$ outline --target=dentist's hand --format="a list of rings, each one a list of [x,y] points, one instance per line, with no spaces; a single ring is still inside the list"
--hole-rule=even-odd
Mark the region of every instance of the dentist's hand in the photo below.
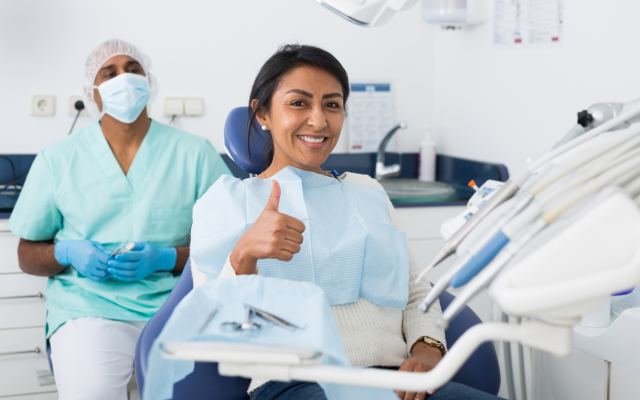
[[[140,242],[129,252],[112,257],[107,263],[109,275],[118,280],[130,282],[141,280],[158,271],[172,271],[175,266],[177,255],[176,247],[160,247],[147,242]]]
[[[57,242],[54,247],[54,257],[59,264],[65,266],[71,266],[75,269],[82,275],[94,281],[101,281],[107,278],[107,262],[111,256],[98,242],[87,240],[63,240]]]
[[[230,256],[231,263],[237,274],[256,274],[257,259],[277,259],[283,261],[290,261],[294,254],[298,253],[303,240],[302,234],[306,226],[299,220],[288,215],[280,213],[278,209],[281,192],[280,185],[276,180],[272,180],[271,189],[271,194],[264,209],[253,225],[241,236]]]

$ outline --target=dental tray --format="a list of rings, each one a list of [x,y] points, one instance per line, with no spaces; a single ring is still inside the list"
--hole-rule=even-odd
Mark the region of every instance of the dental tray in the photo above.
[[[213,341],[173,341],[159,344],[162,350],[168,357],[177,359],[192,360],[203,362],[220,362],[283,365],[299,365],[320,364],[322,360],[322,352],[303,349],[296,349],[262,345]]]

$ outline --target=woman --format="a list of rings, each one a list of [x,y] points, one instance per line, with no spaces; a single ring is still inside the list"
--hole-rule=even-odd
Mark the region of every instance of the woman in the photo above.
[[[416,271],[409,266],[406,239],[393,225],[393,208],[381,186],[368,176],[348,173],[338,176],[323,170],[322,165],[338,142],[345,117],[345,106],[349,92],[348,76],[340,63],[328,52],[312,46],[288,45],[283,47],[264,64],[255,81],[250,95],[251,125],[256,120],[273,138],[272,163],[257,177],[242,181],[229,177],[220,178],[195,206],[194,215],[208,215],[203,221],[195,218],[192,230],[192,262],[195,286],[215,277],[254,274],[312,282],[324,289],[340,331],[349,360],[356,366],[398,367],[402,371],[428,371],[438,363],[444,354],[444,332],[434,324],[441,312],[435,306],[425,315],[416,307],[428,290],[427,286],[415,284]],[[250,386],[251,399],[325,398],[318,384],[295,382],[254,382]],[[452,395],[467,398],[482,398],[483,394],[458,385],[452,385],[433,397]],[[428,394],[397,392],[401,399],[424,399]]]

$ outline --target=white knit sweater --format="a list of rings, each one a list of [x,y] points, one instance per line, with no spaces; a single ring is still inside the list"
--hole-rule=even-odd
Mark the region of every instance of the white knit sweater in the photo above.
[[[404,310],[379,306],[363,299],[351,304],[333,306],[332,310],[338,326],[348,358],[354,366],[387,366],[398,367],[408,356],[411,348],[418,338],[427,336],[445,343],[444,331],[436,326],[436,321],[441,315],[439,304],[434,304],[426,314],[419,311],[418,306],[431,287],[424,281],[419,284],[414,283],[418,273],[410,253],[409,297],[407,306]],[[339,178],[370,186],[381,186],[377,181],[366,175],[346,173]],[[207,281],[207,276],[192,262],[194,288]],[[228,258],[219,276],[234,276],[235,272]],[[389,201],[389,212],[392,221],[397,228],[397,219],[394,208]],[[259,386],[258,382],[253,381],[250,390]]]

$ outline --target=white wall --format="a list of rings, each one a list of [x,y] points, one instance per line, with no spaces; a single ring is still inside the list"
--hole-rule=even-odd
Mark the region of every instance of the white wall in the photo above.
[[[640,97],[640,58],[637,46],[640,29],[637,19],[640,14],[640,2],[632,0],[564,0],[564,30],[560,46],[513,48],[498,47],[492,44],[492,25],[490,21],[482,26],[467,32],[439,31],[436,37],[434,95],[434,132],[441,151],[466,157],[505,162],[514,173],[524,170],[527,157],[536,158],[552,146],[575,122],[575,112],[597,102],[608,101],[626,101]]]
[[[80,93],[85,58],[92,48],[105,39],[117,37],[131,41],[152,57],[152,71],[158,79],[160,91],[150,114],[162,121],[168,120],[162,115],[162,100],[168,96],[197,96],[205,98],[205,116],[177,121],[178,127],[210,139],[219,150],[223,149],[222,129],[227,112],[233,107],[246,104],[251,84],[260,66],[282,43],[295,42],[319,45],[330,51],[342,61],[353,80],[372,79],[385,80],[393,82],[397,101],[398,117],[408,121],[409,127],[399,139],[399,149],[414,151],[423,133],[422,129],[429,116],[433,72],[434,29],[423,24],[418,10],[403,13],[386,26],[376,29],[363,29],[342,20],[311,0],[113,0],[106,2],[79,0],[1,0],[0,5],[0,116],[2,120],[0,131],[0,153],[33,153],[65,136],[73,119],[67,113],[68,96]],[[57,95],[57,114],[51,118],[30,116],[30,97],[35,94]],[[82,119],[78,126],[86,125],[89,119]]]

